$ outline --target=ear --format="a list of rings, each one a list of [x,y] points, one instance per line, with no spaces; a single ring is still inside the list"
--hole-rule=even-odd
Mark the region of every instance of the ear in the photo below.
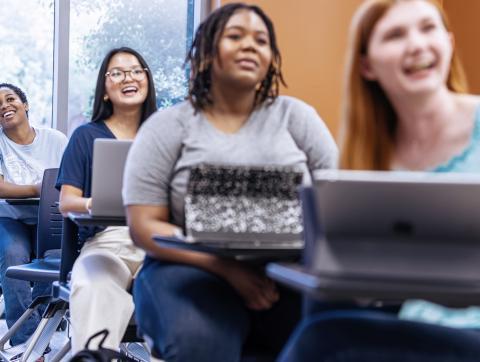
[[[29,107],[28,103],[24,103],[25,112],[26,111],[30,110],[29,109]]]
[[[371,68],[371,66],[369,60],[366,56],[362,56],[360,60],[360,72],[362,76],[363,77],[367,80],[373,81],[377,79],[376,76]]]

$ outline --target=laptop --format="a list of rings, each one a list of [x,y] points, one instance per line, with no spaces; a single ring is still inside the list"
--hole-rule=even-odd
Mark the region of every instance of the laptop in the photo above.
[[[287,254],[293,252],[297,255],[304,245],[302,234],[303,228],[300,203],[298,197],[298,188],[302,181],[303,173],[290,167],[271,166],[257,167],[230,165],[211,165],[205,164],[191,169],[185,201],[185,220],[186,238],[181,243],[190,245],[186,248],[202,251],[212,252],[224,255],[229,254],[233,255],[250,250],[252,254],[260,254],[264,251],[269,255]]]
[[[480,175],[468,174],[445,174],[398,172],[334,171],[324,171],[315,174],[314,189],[305,190],[305,196],[311,203],[304,202],[305,226],[309,235],[305,252],[306,265],[279,264],[268,267],[272,277],[309,292],[333,296],[363,297],[434,298],[442,300],[474,297],[478,303],[480,295],[480,221]]]
[[[96,139],[94,142],[93,155],[92,178],[92,203],[91,216],[101,216],[120,217],[125,216],[124,208],[122,198],[123,175],[126,158],[132,142],[131,140],[103,139]]]

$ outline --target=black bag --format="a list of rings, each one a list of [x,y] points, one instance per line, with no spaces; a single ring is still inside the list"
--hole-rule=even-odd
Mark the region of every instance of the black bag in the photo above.
[[[70,358],[70,362],[109,362],[114,360],[124,362],[138,362],[138,360],[132,358],[120,352],[110,349],[102,347],[104,342],[109,333],[106,328],[90,337],[85,345],[85,349],[80,351]],[[103,336],[98,346],[98,350],[92,350],[88,348],[92,340],[100,336]]]

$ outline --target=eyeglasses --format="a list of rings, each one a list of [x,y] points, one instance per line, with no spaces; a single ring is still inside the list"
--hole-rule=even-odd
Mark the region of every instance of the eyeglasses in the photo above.
[[[127,73],[130,73],[130,77],[134,80],[137,81],[141,81],[145,79],[146,73],[148,70],[147,68],[143,68],[137,67],[139,68],[134,68],[130,70],[123,70],[115,68],[105,73],[105,77],[109,77],[112,82],[115,83],[119,83],[123,82],[126,78]]]

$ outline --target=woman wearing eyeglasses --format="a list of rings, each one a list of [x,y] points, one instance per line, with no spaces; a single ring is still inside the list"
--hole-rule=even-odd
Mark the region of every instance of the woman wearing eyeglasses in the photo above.
[[[156,100],[153,80],[146,63],[142,56],[132,49],[125,47],[110,50],[105,57],[100,68],[96,88],[92,121],[76,129],[72,135],[63,157],[56,188],[60,188],[60,209],[63,214],[70,212],[89,212],[94,201],[91,197],[91,176],[94,139],[99,138],[122,139],[133,139],[143,121],[156,110]],[[79,240],[84,243],[80,254],[73,267],[71,283],[70,309],[72,324],[72,353],[83,349],[88,338],[95,333],[105,328],[109,329],[109,335],[104,344],[105,347],[118,348],[134,309],[132,297],[128,292],[133,277],[142,264],[144,252],[134,246],[130,238],[127,227],[80,227],[79,232]]]

